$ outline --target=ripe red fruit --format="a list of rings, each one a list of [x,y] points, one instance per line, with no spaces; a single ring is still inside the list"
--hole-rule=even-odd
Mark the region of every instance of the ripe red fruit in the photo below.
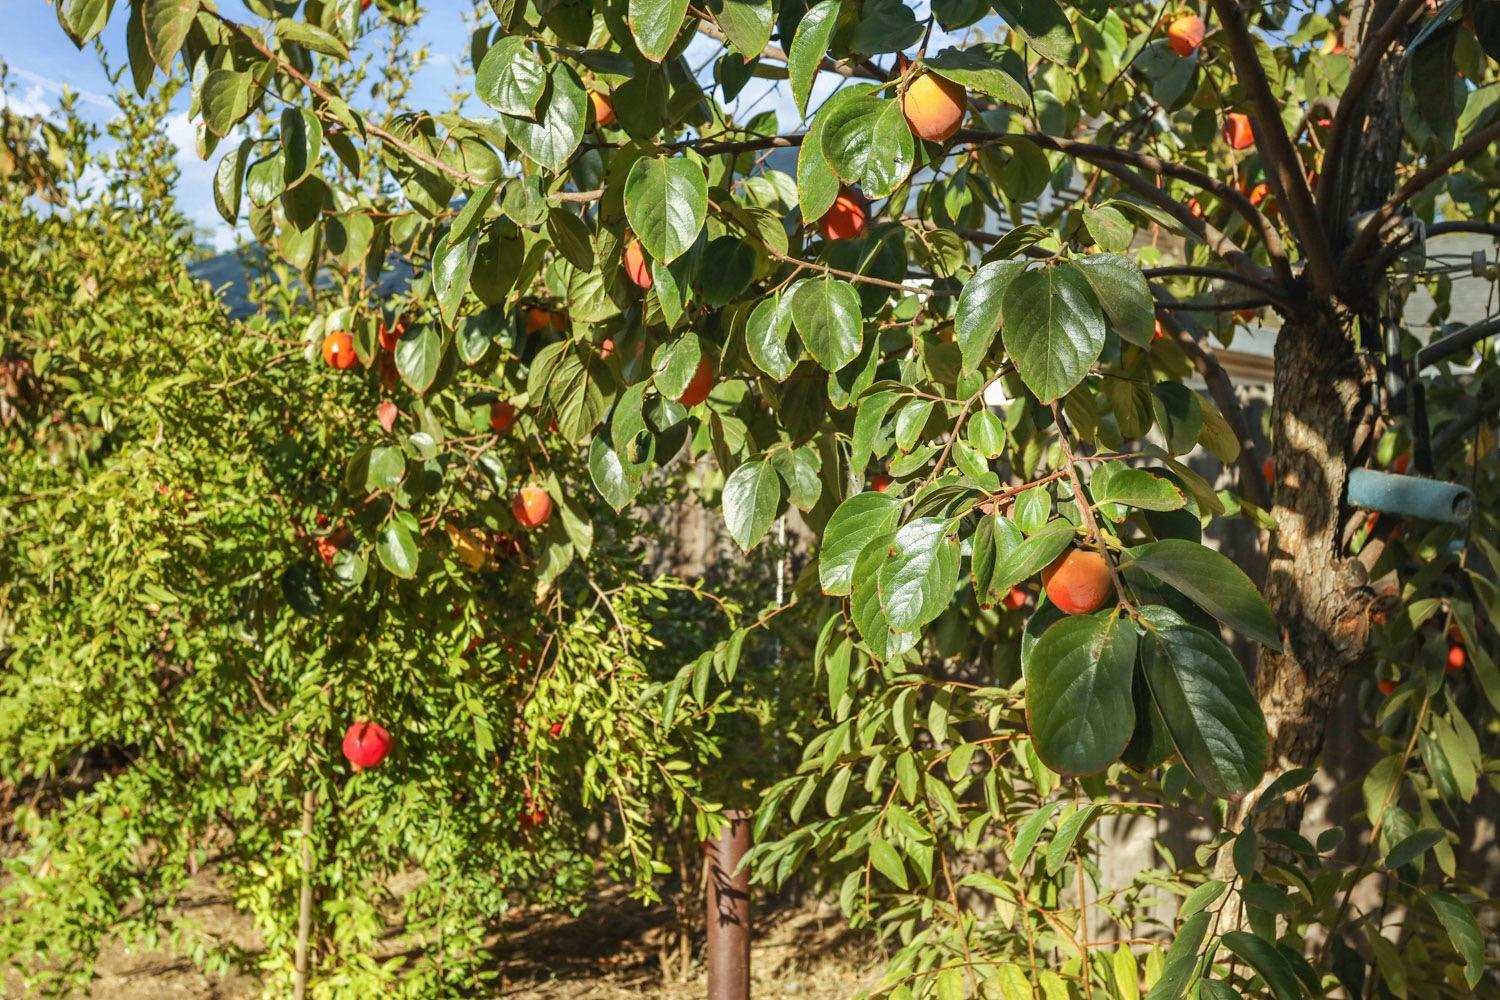
[[[1399,685],[1399,681],[1392,679],[1383,679],[1377,681],[1377,687],[1381,694],[1388,697],[1396,690]]]
[[[326,565],[332,565],[338,552],[353,540],[353,533],[345,527],[329,535],[317,538],[315,543],[316,551]]]
[[[1271,484],[1275,480],[1273,459],[1267,458],[1262,465],[1262,473],[1267,482]]]
[[[846,187],[841,189],[832,206],[817,223],[817,229],[824,239],[831,240],[854,239],[862,235],[867,227],[867,205],[862,196],[853,189]]]
[[[1180,56],[1185,57],[1193,53],[1202,44],[1205,33],[1205,24],[1196,14],[1187,14],[1172,21],[1167,31],[1167,37],[1170,47]]]
[[[525,332],[529,334],[533,334],[545,329],[562,330],[566,322],[560,312],[539,308],[528,308],[525,312],[523,320]]]
[[[1246,114],[1234,112],[1226,116],[1222,131],[1225,140],[1234,150],[1242,150],[1251,146],[1254,142],[1253,128],[1250,120]]]
[[[549,728],[549,735],[554,739],[558,738],[562,733],[564,728],[564,722],[554,722]]]
[[[321,351],[325,362],[335,369],[344,370],[353,366],[358,361],[352,337],[348,332],[338,331],[328,335],[323,341]]]
[[[1013,586],[1003,599],[1004,605],[1009,609],[1014,610],[1018,610],[1025,606],[1028,599],[1028,595],[1026,591],[1018,586]]]
[[[399,411],[395,403],[387,400],[380,403],[377,408],[377,418],[385,433],[391,433],[399,415]]]
[[[527,529],[539,528],[549,520],[553,510],[552,500],[545,490],[537,486],[529,486],[522,489],[512,502],[512,512],[518,522]]]
[[[1111,592],[1111,584],[1107,563],[1097,551],[1071,548],[1041,572],[1042,580],[1049,599],[1061,610],[1069,614],[1086,614],[1094,612],[1104,605]]]
[[[1466,651],[1464,646],[1460,644],[1453,644],[1448,651],[1446,661],[1446,668],[1448,672],[1457,672],[1463,669],[1466,663]]]
[[[706,356],[702,356],[688,385],[676,401],[683,406],[691,408],[703,402],[709,395],[716,381],[716,372],[712,360]]]
[[[501,434],[506,433],[513,424],[517,413],[516,406],[506,401],[496,401],[491,407],[489,421],[492,430]]]
[[[931,73],[923,73],[911,81],[901,98],[902,112],[913,134],[922,139],[935,142],[945,142],[959,129],[967,109],[967,95],[963,86]]]
[[[1392,470],[1398,474],[1405,474],[1411,459],[1410,451],[1399,454],[1392,463]]]
[[[890,477],[883,473],[876,473],[869,478],[869,486],[871,490],[883,493],[888,489],[892,481]]]
[[[596,91],[588,91],[596,122],[599,127],[607,127],[614,123],[616,116],[609,95]]]
[[[403,316],[392,321],[389,325],[383,320],[378,325],[378,339],[380,346],[384,351],[393,352],[399,339],[403,336],[407,330],[406,320]]]
[[[388,754],[392,746],[392,739],[389,732],[377,723],[369,721],[360,721],[349,726],[343,739],[342,752],[357,771],[378,766]]]
[[[625,247],[622,262],[628,278],[639,288],[648,289],[652,286],[653,280],[648,262],[639,239],[632,239]]]

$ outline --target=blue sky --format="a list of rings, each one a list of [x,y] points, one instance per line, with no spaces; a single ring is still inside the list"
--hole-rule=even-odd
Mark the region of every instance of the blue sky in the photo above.
[[[65,87],[80,94],[80,111],[101,123],[118,113],[110,95],[113,89],[92,47],[76,50],[59,26],[49,0],[0,0],[0,14],[9,26],[0,39],[0,60],[8,69],[8,89],[0,101],[15,110],[32,114],[52,114]],[[469,32],[462,15],[470,4],[435,0],[415,31],[415,44],[427,46],[431,56],[414,83],[412,104],[441,111],[449,106],[448,95],[468,57]],[[162,126],[178,148],[179,183],[176,189],[180,208],[197,224],[209,232],[216,247],[227,250],[238,238],[213,209],[211,184],[218,153],[207,162],[199,160],[193,150],[193,128],[186,115],[187,96],[184,92]],[[769,81],[752,81],[731,108],[778,111],[782,131],[796,126],[798,119],[784,85]],[[119,3],[102,40],[117,66],[125,61],[124,3]],[[702,65],[717,48],[717,44],[700,35],[686,53],[691,66]],[[254,23],[258,21],[238,0],[219,0],[218,8],[227,17]],[[814,106],[842,80],[824,73],[814,91]],[[934,46],[948,44],[949,40],[941,30],[935,32]],[[487,111],[475,101],[470,113],[482,116]],[[912,4],[925,17],[927,2]]]

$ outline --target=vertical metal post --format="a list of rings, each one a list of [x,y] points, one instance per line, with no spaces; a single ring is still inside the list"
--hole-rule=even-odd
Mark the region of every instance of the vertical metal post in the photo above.
[[[748,871],[737,871],[744,856],[749,851],[751,836],[751,814],[745,811],[725,811],[728,821],[719,837],[705,843],[708,1000],[749,1000],[750,923],[750,887]]]

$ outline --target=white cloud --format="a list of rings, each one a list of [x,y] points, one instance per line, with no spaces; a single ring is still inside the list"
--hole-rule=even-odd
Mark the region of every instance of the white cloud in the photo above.
[[[0,90],[0,108],[9,109],[12,113],[25,117],[49,117],[53,111],[53,106],[45,97],[45,90],[39,85],[33,84],[24,93],[19,95]]]

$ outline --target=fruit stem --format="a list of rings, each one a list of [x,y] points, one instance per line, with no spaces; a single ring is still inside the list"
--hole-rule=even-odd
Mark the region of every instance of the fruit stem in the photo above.
[[[1085,492],[1083,483],[1076,469],[1076,460],[1071,446],[1067,424],[1058,403],[1054,401],[1051,406],[1054,417],[1058,427],[1060,447],[1063,453],[1066,473],[1072,487],[1076,504],[1088,533],[1087,541],[1098,550],[1105,563],[1112,583],[1117,594],[1120,609],[1134,619],[1138,617],[1138,610],[1130,598],[1108,545],[1104,544],[1096,518]]]

